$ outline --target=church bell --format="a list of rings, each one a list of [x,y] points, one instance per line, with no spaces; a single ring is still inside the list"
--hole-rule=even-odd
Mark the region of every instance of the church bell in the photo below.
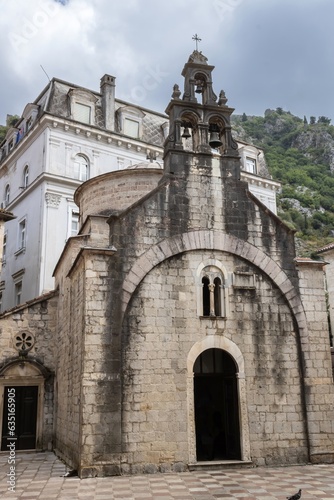
[[[188,127],[184,127],[184,131],[182,135],[182,139],[183,138],[187,139],[191,137],[191,135],[189,131],[189,128]]]
[[[195,94],[196,93],[200,94],[203,93],[203,86],[201,82],[197,82],[195,90]]]
[[[223,143],[222,142],[220,139],[218,131],[211,131],[210,133],[209,144],[211,148],[216,149],[222,146]]]

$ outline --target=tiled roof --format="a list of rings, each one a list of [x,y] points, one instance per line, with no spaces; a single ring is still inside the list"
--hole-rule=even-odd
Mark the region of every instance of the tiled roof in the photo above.
[[[294,260],[296,264],[307,264],[322,265],[327,264],[322,260],[316,260],[311,258],[305,257],[296,257]]]
[[[332,243],[331,243],[317,250],[317,254],[332,250],[333,248],[334,250],[334,242]]]

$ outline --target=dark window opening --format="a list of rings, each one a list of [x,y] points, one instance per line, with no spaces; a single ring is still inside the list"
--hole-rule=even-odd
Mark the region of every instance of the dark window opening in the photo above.
[[[203,287],[203,316],[210,316],[210,299],[209,280],[207,277],[203,277],[202,281]]]

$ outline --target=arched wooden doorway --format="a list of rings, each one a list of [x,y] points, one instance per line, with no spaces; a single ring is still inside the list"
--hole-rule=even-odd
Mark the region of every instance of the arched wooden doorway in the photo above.
[[[8,451],[8,443],[15,439],[15,450],[22,450],[36,449],[37,425],[38,389],[38,385],[27,386],[11,385],[9,386],[4,386],[4,403],[2,425],[1,451]]]
[[[1,451],[8,451],[8,442],[15,441],[15,450],[41,449],[47,448],[51,442],[52,421],[46,434],[44,415],[46,411],[50,411],[49,401],[51,400],[53,384],[51,374],[48,369],[36,361],[27,359],[17,359],[11,361],[0,369],[0,447]],[[45,400],[45,390],[48,396]]]
[[[195,414],[196,444],[197,461],[230,460],[241,460],[240,443],[239,409],[237,383],[237,369],[233,358],[225,350],[212,348],[204,351],[198,356],[194,364],[194,392]]]

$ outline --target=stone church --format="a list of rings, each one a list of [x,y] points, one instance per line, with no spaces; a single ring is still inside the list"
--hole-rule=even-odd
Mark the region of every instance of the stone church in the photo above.
[[[75,200],[80,210],[80,234],[68,240],[55,269],[55,290],[3,315],[0,321],[2,348],[0,370],[2,451],[8,437],[6,406],[10,388],[14,387],[29,424],[36,422],[36,449],[52,449],[83,477],[137,473],[177,471],[220,464],[259,465],[334,462],[333,382],[322,262],[296,257],[293,232],[249,191],[246,182],[240,180],[240,156],[231,132],[231,112],[224,91],[215,96],[212,80],[213,68],[201,52],[194,51],[183,68],[184,88],[182,92],[176,84],[166,111],[169,117],[169,134],[164,145],[164,169],[136,168],[106,173],[86,181],[76,191]]]

